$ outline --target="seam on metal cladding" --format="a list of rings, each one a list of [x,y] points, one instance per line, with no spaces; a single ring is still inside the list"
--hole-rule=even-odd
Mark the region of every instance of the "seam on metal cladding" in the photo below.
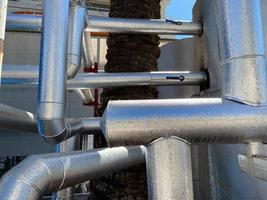
[[[186,145],[190,145],[192,144],[188,141],[182,138],[175,136],[167,136],[165,137],[161,137],[150,142],[146,145],[144,146],[147,147],[148,147],[162,140],[169,139],[173,139],[178,140],[182,142],[188,144]]]
[[[12,175],[14,174],[10,174],[6,177],[13,177],[13,178],[22,180],[24,183],[30,186],[36,190],[39,194],[40,196],[42,194],[39,188],[34,184],[28,180],[20,176]]]
[[[46,138],[54,138],[61,135],[61,134],[67,130],[66,127],[59,133],[59,134],[51,136],[49,136],[39,133],[40,135],[45,137]],[[66,139],[68,135],[69,134],[65,134],[67,135],[63,138]]]
[[[245,55],[234,57],[229,58],[219,62],[220,67],[222,67],[222,65],[223,65],[230,62],[234,60],[240,59],[253,58],[261,57],[265,58],[265,55],[263,54],[252,54],[250,55]]]
[[[52,188],[52,184],[50,184],[50,183],[54,183],[52,181],[52,173],[50,169],[45,160],[41,159],[40,163],[41,161],[45,166],[47,170],[49,177],[50,182],[49,180],[49,188],[50,190]]]
[[[63,186],[65,182],[66,177],[66,173],[65,166],[62,160],[62,158],[60,158],[60,161],[62,165],[63,169],[63,176],[62,181],[58,189],[59,192]]]
[[[226,95],[223,96],[223,97],[229,100],[234,102],[243,104],[248,106],[257,107],[266,106],[267,104],[267,103],[263,103],[259,101],[255,102],[257,103],[249,101],[248,100],[238,99],[234,97]]]

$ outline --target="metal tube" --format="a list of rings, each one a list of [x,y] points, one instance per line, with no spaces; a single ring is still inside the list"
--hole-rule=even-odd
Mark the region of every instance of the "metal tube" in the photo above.
[[[85,89],[97,87],[97,88],[106,87],[134,86],[137,85],[199,85],[204,83],[208,81],[207,74],[204,72],[177,71],[168,72],[163,71],[161,72],[151,72],[129,73],[97,73],[79,74],[73,79],[68,81],[67,84],[68,90],[77,89]],[[2,84],[37,84],[38,78],[38,66],[18,65],[3,65]]]
[[[78,72],[80,68],[81,62],[81,50],[82,42],[83,32],[85,25],[85,8],[74,2],[72,2],[72,4],[70,8],[69,27],[68,38],[68,47],[67,64],[68,66],[67,71],[68,79],[71,79],[75,77],[75,76]]]
[[[203,83],[207,80],[206,72],[180,72],[152,72],[130,73],[100,73],[82,74],[78,76],[74,79],[70,80],[67,85],[68,89],[82,89],[98,87],[98,88],[105,87],[110,87],[133,86],[156,85],[199,85]]]
[[[160,137],[177,136],[193,143],[240,143],[256,141],[267,142],[267,136],[266,132],[267,124],[267,106],[255,107],[226,100],[218,99],[200,98],[202,99],[187,99],[165,100],[146,100],[124,101],[111,101],[109,104],[101,121],[101,128],[107,140],[110,145],[135,144],[146,144]]]
[[[66,152],[70,152],[75,151],[76,147],[75,149],[76,143],[76,138],[78,137],[72,137],[61,143],[57,145],[57,149],[56,151],[60,153]],[[66,188],[57,192],[56,196],[56,200],[72,200],[73,198],[74,189],[73,187],[69,187],[67,188]]]
[[[176,34],[189,35],[200,35],[202,31],[202,27],[200,23],[190,22],[177,21],[169,22],[155,19],[151,20],[143,19],[132,19],[114,18],[110,18],[93,16],[89,16],[89,22],[88,26],[86,30],[88,32],[115,32],[140,33],[144,33],[167,34],[173,34],[178,35]]]
[[[38,66],[30,65],[4,65],[6,64],[3,65],[1,81],[4,85],[8,84],[12,84],[27,85],[38,84],[39,74],[39,68]]]
[[[89,104],[93,102],[94,100],[94,98],[92,94],[90,89],[75,89],[74,91],[78,94],[83,101],[84,104]]]
[[[32,32],[41,32],[42,30],[42,17],[41,15],[37,15],[19,14],[8,14],[7,17],[7,23],[6,30],[11,31],[15,31]]]
[[[32,132],[37,133],[36,118],[32,113],[8,106],[9,105],[0,104],[0,129],[9,130],[19,131],[26,132]]]
[[[151,200],[193,200],[193,185],[192,170],[191,161],[190,144],[187,142],[176,137],[170,137],[168,138],[161,138],[149,144],[146,148],[146,158],[147,178],[149,198]]]
[[[66,75],[67,69],[66,65],[67,55],[68,17],[69,19],[69,0],[61,0],[53,1],[45,0],[43,4],[44,8],[43,23],[43,28],[41,43],[41,48],[40,71],[39,75],[38,104],[38,127],[39,133],[47,142],[54,143],[58,143],[70,137],[71,133],[69,124],[64,120],[65,114],[66,86]]]
[[[5,34],[6,22],[7,8],[8,0],[1,0],[0,3],[0,76],[1,78],[2,68],[3,57],[4,51],[3,53],[4,49],[4,44]],[[1,81],[0,83],[1,85]]]
[[[83,55],[82,53],[83,57],[83,62],[85,67],[88,68],[94,66],[95,62],[93,53],[91,37],[90,33],[86,32],[83,33],[83,40],[82,38],[83,46],[82,44],[83,49],[82,47]]]
[[[0,181],[0,200],[38,200],[47,192],[54,192],[94,178],[102,176],[106,174],[121,170],[136,165],[144,163],[145,159],[145,147],[141,146],[136,147],[123,147],[102,149],[87,151],[53,154],[29,156],[29,157],[13,168],[2,177]]]
[[[131,19],[113,18],[103,17],[89,16],[89,23],[86,32],[119,32],[142,33],[172,34],[193,35],[200,35],[202,32],[202,24],[195,22],[187,22],[179,21],[169,22],[161,20]],[[7,30],[26,31],[41,31],[41,20],[42,20],[40,16],[28,15],[8,15],[7,22]],[[26,22],[26,24],[23,23]]]
[[[93,131],[91,132],[98,131],[100,130],[100,124],[101,118],[93,117],[95,118],[81,118],[81,124],[83,133],[84,132]]]
[[[37,126],[37,122],[36,117],[33,113],[18,109],[4,104],[0,104],[0,129],[17,131],[30,132],[34,132],[34,133],[38,132]],[[74,118],[67,118],[66,120],[69,125],[69,129],[74,133],[79,132],[85,133],[90,131],[90,132],[94,133],[95,132],[99,132],[100,128],[100,118],[82,118],[78,119]]]
[[[264,38],[262,17],[260,4],[260,0],[246,0],[242,1],[228,0],[216,0],[215,3],[217,26],[219,43],[220,61],[220,66],[222,69],[222,76],[223,96],[229,99],[236,100],[240,102],[255,106],[265,105],[267,101],[267,89],[266,87],[267,79],[265,57]]]

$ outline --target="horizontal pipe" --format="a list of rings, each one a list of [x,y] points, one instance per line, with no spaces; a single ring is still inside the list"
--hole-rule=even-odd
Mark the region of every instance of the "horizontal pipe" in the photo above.
[[[7,130],[16,131],[29,132],[38,133],[36,115],[32,113],[3,104],[0,104],[0,129]],[[100,118],[67,118],[66,120],[72,133],[71,136],[78,132],[86,133],[87,132],[93,132],[93,133],[100,130]]]
[[[68,81],[67,84],[68,90],[77,89],[99,88],[106,87],[133,86],[138,85],[138,86],[149,85],[199,85],[204,83],[208,80],[206,72],[175,71],[172,72],[164,71],[160,72],[150,72],[128,73],[96,73],[78,74],[75,78]],[[2,84],[19,84],[23,85],[27,84],[31,85],[34,84],[38,84],[38,66],[18,65],[3,65]]]
[[[258,141],[267,142],[267,106],[257,107],[250,106],[227,100],[217,99],[202,98],[198,99],[155,100],[115,101],[110,102],[101,121],[101,128],[106,138],[107,142],[111,145],[146,144],[160,137],[176,136],[193,143],[242,143],[254,141]]]
[[[4,64],[2,70],[2,72],[1,81],[3,85],[14,85],[12,84],[19,85],[31,85],[35,84],[36,85],[38,84],[39,76],[39,67],[35,65],[8,65]]]
[[[101,88],[110,87],[133,86],[158,85],[166,86],[171,85],[199,85],[203,83],[207,80],[207,76],[205,72],[182,72],[151,72],[129,73],[100,73],[82,74],[78,76],[74,79],[68,81],[67,85],[68,89],[77,89],[96,88],[94,87]]]
[[[55,192],[68,187],[75,185],[93,178],[100,177],[106,174],[121,170],[136,165],[141,164],[145,162],[145,147],[141,146],[136,147],[123,147],[102,149],[87,151],[41,155],[30,156],[13,168],[2,177],[0,181],[0,200],[38,200],[47,192]]]
[[[114,18],[110,18],[93,16],[89,16],[89,21],[88,27],[85,31],[92,32],[112,32],[143,33],[152,33],[159,34],[190,35],[200,35],[202,31],[201,24],[193,22],[173,21],[169,21],[153,19],[152,20],[142,19],[134,19]]]
[[[151,20],[143,19],[133,19],[111,18],[105,17],[89,16],[88,25],[85,32],[119,32],[142,33],[170,34],[181,35],[200,35],[202,31],[202,27],[200,23],[193,22],[173,21],[156,20],[156,19]],[[42,21],[41,16],[31,15],[25,15],[9,14],[7,18],[7,30],[16,31],[27,31],[40,32],[42,28]]]
[[[7,21],[6,30],[11,31],[15,31],[32,32],[41,32],[42,28],[42,17],[41,15],[37,15],[19,14],[8,14],[7,17]]]
[[[37,133],[37,125],[36,116],[29,112],[18,109],[7,105],[1,104],[0,105],[0,129],[5,130],[9,130],[27,132],[33,132]]]

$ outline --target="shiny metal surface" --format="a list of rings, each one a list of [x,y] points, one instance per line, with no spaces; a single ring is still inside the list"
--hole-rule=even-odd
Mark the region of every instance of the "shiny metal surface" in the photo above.
[[[195,72],[179,71],[177,72],[152,72],[130,73],[98,73],[82,74],[78,75],[75,79],[69,80],[67,85],[68,89],[82,89],[98,87],[98,88],[105,87],[133,86],[156,85],[199,85],[207,81],[207,77],[205,72]]]
[[[67,45],[69,10],[69,0],[61,0],[53,1],[45,0],[43,4],[44,9],[43,20],[43,29],[41,41],[41,48],[40,69],[39,78],[38,101],[38,114],[37,114],[39,134],[48,142],[54,143],[58,143],[68,138],[70,134],[69,126],[64,119],[65,115],[66,86],[67,58]]]
[[[8,14],[7,17],[7,21],[6,30],[10,31],[37,32],[41,32],[42,30],[42,17],[41,15],[37,15],[19,14]]]
[[[100,124],[101,118],[93,117],[95,118],[81,118],[82,131],[85,132],[91,131],[92,132],[101,130],[100,129]]]
[[[69,152],[75,151],[76,147],[76,141],[77,137],[73,136],[75,137],[70,138],[59,144],[57,146],[56,150],[58,153]],[[74,189],[73,187],[69,187],[67,188],[66,188],[57,192],[56,196],[56,200],[72,200],[73,198]]]
[[[82,151],[66,153],[40,155],[30,156],[8,172],[0,179],[0,200],[38,200],[46,192],[54,192],[69,187],[87,180],[101,176],[105,174],[125,169],[131,166],[141,164],[145,162],[145,147],[141,146],[136,147],[123,147],[102,149],[87,151]]]
[[[0,104],[0,129],[5,130],[12,130],[37,133],[38,132],[37,125],[36,115],[33,114],[33,113],[21,110],[4,104]],[[79,132],[83,133],[100,131],[100,118],[67,118],[66,120],[66,124],[68,124],[68,127],[70,131],[70,137],[74,135]]]
[[[150,200],[193,200],[193,185],[192,170],[191,161],[190,144],[176,137],[171,137],[167,138],[161,138],[149,144],[146,148],[146,163],[147,169],[148,191]]]
[[[176,136],[194,143],[241,143],[250,141],[258,141],[267,142],[267,136],[266,132],[267,124],[267,106],[257,107],[249,106],[231,101],[219,99],[204,98],[198,99],[185,99],[163,100],[142,100],[120,101],[111,101],[109,104],[101,121],[101,128],[107,140],[110,145],[139,144],[146,144],[160,137]]]
[[[93,16],[89,16],[88,25],[85,31],[92,32],[116,32],[145,33],[168,34],[172,34],[195,35],[200,35],[202,31],[202,27],[200,23],[192,22],[185,22],[181,21],[173,22],[167,22],[167,21],[152,19],[154,20],[138,19],[130,19],[116,18],[112,18]]]
[[[86,32],[122,32],[145,33],[172,34],[193,35],[200,35],[202,31],[202,24],[194,22],[189,22],[177,21],[176,23],[168,22],[161,20],[154,20],[132,19],[111,18],[105,17],[89,16],[89,24],[87,25]],[[28,15],[8,15],[7,20],[7,30],[26,31],[41,31],[41,22],[42,20],[40,16]]]
[[[0,105],[0,129],[3,130],[12,130],[17,131],[32,132],[37,133],[36,118],[32,113],[15,108],[7,105],[1,104]]]
[[[81,51],[82,43],[83,31],[85,27],[85,8],[73,2],[70,8],[69,26],[68,37],[68,45],[67,64],[68,66],[67,71],[68,79],[74,78],[75,76],[78,72],[80,68],[81,62]]]
[[[205,72],[176,71],[171,72],[167,72],[161,71],[163,72],[125,73],[98,73],[78,74],[74,79],[68,80],[67,85],[67,89],[70,90],[94,88],[109,87],[127,86],[144,85],[199,85],[204,83],[209,80],[207,80],[207,76]],[[6,84],[36,85],[38,81],[38,66],[18,65],[4,65],[3,69],[2,78],[2,83]],[[76,92],[81,93],[81,90]]]
[[[95,61],[93,53],[91,37],[90,33],[86,32],[83,33],[82,46],[82,53],[84,66],[88,68],[89,67],[91,67],[95,65]]]
[[[29,65],[8,65],[4,64],[2,70],[2,72],[1,83],[5,85],[13,84],[18,85],[36,85],[38,84],[39,74],[39,66]]]
[[[90,89],[75,89],[74,91],[78,94],[83,101],[84,104],[88,104],[93,102],[94,100],[94,98],[92,94]]]
[[[267,87],[266,89],[267,79],[265,57],[264,38],[262,17],[260,4],[260,0],[251,1],[251,0],[238,1],[232,0],[216,0],[215,6],[216,20],[218,32],[220,59],[220,64],[222,75],[223,96],[229,99],[233,99],[243,103],[256,106],[265,105],[267,100]]]

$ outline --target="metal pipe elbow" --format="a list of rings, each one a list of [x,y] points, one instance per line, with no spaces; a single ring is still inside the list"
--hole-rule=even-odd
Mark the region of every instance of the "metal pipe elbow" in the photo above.
[[[30,156],[20,163],[20,164],[9,171],[1,178],[0,183],[0,200],[32,200],[39,199],[45,192],[45,188],[49,187],[51,175],[49,169],[46,164],[44,159],[38,156],[32,155],[34,156]]]
[[[80,119],[66,119],[63,118],[59,119],[38,119],[38,130],[40,135],[49,143],[53,144],[57,144],[73,136],[82,129],[81,123]]]

